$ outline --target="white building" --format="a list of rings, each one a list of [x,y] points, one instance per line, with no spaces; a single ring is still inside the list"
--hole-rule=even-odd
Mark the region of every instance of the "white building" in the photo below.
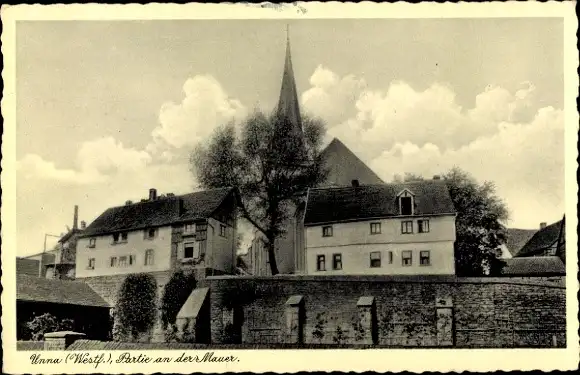
[[[359,185],[353,180],[353,186],[336,188],[318,188],[309,190],[304,218],[305,236],[305,253],[306,273],[311,275],[362,274],[400,275],[405,274],[455,274],[454,246],[455,236],[455,210],[444,181],[430,180],[397,184]]]
[[[84,230],[77,240],[76,277],[80,278],[145,272],[164,271],[179,268],[204,268],[220,273],[233,273],[236,259],[236,222],[237,190],[230,188],[220,188],[177,196],[171,195],[158,197],[155,189],[150,190],[149,198],[136,203],[128,201],[124,206],[109,208]]]

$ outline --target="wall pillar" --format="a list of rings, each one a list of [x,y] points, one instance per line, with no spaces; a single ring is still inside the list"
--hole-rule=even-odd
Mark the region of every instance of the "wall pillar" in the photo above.
[[[305,317],[303,296],[299,295],[293,295],[286,301],[285,305],[286,327],[286,338],[285,342],[290,343],[304,343],[304,336],[303,334]]]
[[[82,333],[75,332],[69,331],[61,331],[59,332],[46,333],[44,336],[44,350],[62,351],[69,347],[72,343],[79,339],[83,339],[86,335]]]
[[[453,305],[453,297],[449,294],[438,294],[436,297],[436,318],[437,340],[437,346],[455,346],[454,316]]]
[[[370,296],[361,296],[357,302],[358,316],[358,320],[355,324],[355,337],[356,343],[372,345],[376,343],[377,341],[376,307],[374,297]]]

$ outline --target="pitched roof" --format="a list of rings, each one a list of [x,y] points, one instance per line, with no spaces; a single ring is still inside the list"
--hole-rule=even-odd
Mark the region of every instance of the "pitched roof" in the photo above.
[[[397,200],[397,194],[408,188],[415,196],[415,215],[455,214],[455,210],[445,182],[429,180],[413,182],[377,185],[364,185],[357,187],[327,188],[309,189],[304,224],[309,225],[320,224],[330,222],[336,222],[395,216],[399,215]]]
[[[21,258],[16,257],[16,274],[21,275],[38,276],[40,267],[40,261],[35,259]]]
[[[350,186],[353,180],[359,180],[360,184],[368,185],[385,183],[378,176],[345,145],[339,139],[334,138],[326,148],[321,152],[325,160],[325,165],[328,170],[328,174],[327,179],[323,186]]]
[[[541,229],[534,234],[531,238],[521,249],[517,254],[518,257],[530,256],[538,253],[548,248],[557,244],[562,226],[563,220],[557,222],[547,226],[545,228]]]
[[[76,234],[80,234],[83,230],[76,228],[72,228],[63,236],[58,240],[58,243],[64,243],[66,242],[72,237]]]
[[[507,228],[507,236],[505,245],[512,256],[516,256],[516,255],[520,250],[538,230],[532,229],[525,229]]]
[[[68,281],[36,277],[24,275],[17,275],[17,300],[22,301],[67,304],[86,306],[106,307],[110,307],[88,284],[78,281]]]
[[[110,208],[108,209],[90,224],[78,237],[84,237],[129,230],[134,230],[167,225],[184,221],[206,218],[211,216],[229,194],[233,192],[233,188],[217,188],[173,197],[169,197]]]
[[[502,275],[534,276],[547,275],[565,275],[565,266],[561,259],[557,256],[534,256],[530,257],[517,257],[504,260],[506,263],[502,270]]]

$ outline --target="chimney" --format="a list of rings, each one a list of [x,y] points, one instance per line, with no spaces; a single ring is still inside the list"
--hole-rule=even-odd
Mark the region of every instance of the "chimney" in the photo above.
[[[433,178],[433,180],[440,180],[441,179],[440,175],[434,175]]]
[[[78,228],[78,205],[75,205],[74,208],[73,226],[73,230],[79,229]]]
[[[86,229],[86,221],[82,221],[80,222],[81,224],[81,228],[82,230]]]
[[[152,201],[157,199],[157,190],[155,188],[151,188],[149,191],[149,200]]]
[[[358,179],[355,179],[351,181],[352,187],[356,187],[355,188],[360,186],[359,181]]]
[[[541,222],[539,226],[540,231],[541,230],[545,228],[546,228],[547,224],[546,222]]]

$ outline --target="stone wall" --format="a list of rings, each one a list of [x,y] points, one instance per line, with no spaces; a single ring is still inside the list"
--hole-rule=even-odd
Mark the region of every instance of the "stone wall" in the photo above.
[[[536,347],[565,346],[565,288],[540,279],[521,281],[504,278],[458,278],[454,276],[408,276],[404,277],[372,276],[357,277],[349,276],[309,276],[287,275],[272,277],[211,277],[207,279],[210,289],[212,344],[238,342],[246,343],[357,344],[369,343],[381,346],[404,347]]]

